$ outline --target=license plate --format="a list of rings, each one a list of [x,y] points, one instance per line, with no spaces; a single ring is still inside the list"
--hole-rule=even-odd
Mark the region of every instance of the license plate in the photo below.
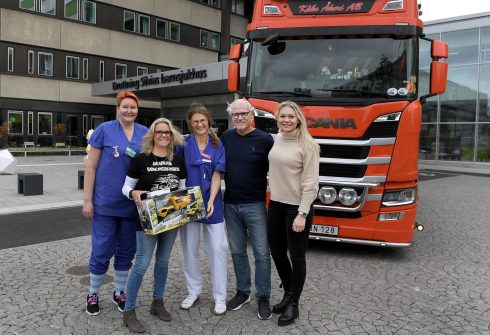
[[[337,226],[333,226],[319,225],[313,224],[310,230],[310,233],[315,234],[319,234],[332,235],[337,236],[338,234],[338,228]]]

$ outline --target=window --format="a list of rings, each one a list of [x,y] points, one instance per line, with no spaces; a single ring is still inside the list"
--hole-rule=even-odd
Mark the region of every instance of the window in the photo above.
[[[245,4],[244,6],[245,0],[232,0],[231,3],[231,11],[232,13],[244,16],[245,14]]]
[[[34,51],[32,50],[28,50],[28,71],[27,69],[28,74],[33,74],[34,72]]]
[[[19,8],[23,9],[30,10],[34,11],[36,6],[35,1],[33,0],[19,0]]]
[[[14,48],[10,47],[8,47],[8,70],[9,72],[13,72],[14,70]]]
[[[104,76],[105,72],[105,66],[104,61],[100,61],[99,64],[99,81],[102,82],[104,81],[105,75]]]
[[[127,65],[125,64],[116,63],[115,66],[115,79],[123,79],[127,77]]]
[[[149,16],[142,15],[138,15],[139,19],[139,33],[146,35],[150,35],[150,20]]]
[[[449,56],[446,61],[451,65],[469,64],[473,64],[478,63],[478,48],[479,42],[478,29],[468,29],[464,30],[449,32],[442,32],[442,40],[448,44],[449,48]]]
[[[50,53],[39,52],[38,55],[38,74],[41,75],[52,76],[53,74],[53,55],[54,54]]]
[[[9,134],[23,134],[23,112],[21,111],[8,111],[8,119],[10,127],[9,132]]]
[[[211,48],[215,50],[219,50],[220,46],[220,35],[216,33],[212,33],[211,36]]]
[[[71,19],[78,20],[78,0],[64,0],[64,16]]]
[[[66,56],[66,78],[79,79],[79,59],[78,57]]]
[[[95,129],[96,128],[101,124],[104,122],[104,117],[101,115],[92,115],[91,118],[92,123],[91,124],[91,129]]]
[[[149,74],[148,73],[148,68],[146,67],[142,67],[138,66],[137,69],[137,76],[141,76]]]
[[[156,22],[156,36],[160,38],[167,39],[174,41],[180,41],[180,24],[173,22],[166,21],[161,19],[157,19]]]
[[[217,50],[219,50],[220,46],[220,34],[214,33],[204,30],[200,30],[200,45],[203,47],[212,49]]]
[[[231,36],[230,41],[231,46],[242,43],[243,41],[243,40],[238,38],[232,37]]]
[[[158,19],[156,19],[156,35],[157,37],[166,39],[167,37],[167,26],[168,22],[164,20]]]
[[[83,80],[88,80],[89,64],[88,60],[87,58],[83,58]]]
[[[19,8],[27,10],[35,11],[47,14],[54,15],[56,14],[56,0],[19,0]]]
[[[441,122],[472,122],[476,121],[476,117],[478,74],[478,70],[477,65],[465,66],[449,67],[448,71],[446,91],[439,97],[441,110],[440,119]]]
[[[41,12],[46,14],[55,15],[56,13],[56,0],[40,0],[41,4],[40,9]]]
[[[95,24],[96,22],[96,3],[92,1],[84,1],[82,2],[83,6],[83,14],[82,21]]]
[[[207,48],[209,43],[208,44],[209,36],[209,32],[204,30],[201,30],[200,33],[200,45]]]
[[[170,24],[170,40],[175,41],[180,41],[180,24],[172,22]]]
[[[129,31],[135,32],[136,31],[135,20],[135,13],[130,11],[126,11],[125,9],[124,14],[124,30]]]
[[[28,130],[28,135],[33,135],[33,113],[34,112],[30,111],[28,113],[28,124],[27,122]]]
[[[38,134],[41,135],[52,135],[52,113],[40,112],[38,114]]]
[[[220,6],[220,1],[218,0],[200,0],[201,3],[211,6],[219,8]]]
[[[90,23],[96,23],[96,3],[92,1],[84,0],[64,0],[64,16],[71,19],[78,20]]]

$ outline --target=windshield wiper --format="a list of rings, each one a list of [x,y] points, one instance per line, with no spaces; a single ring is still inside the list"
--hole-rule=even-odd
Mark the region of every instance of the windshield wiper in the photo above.
[[[327,92],[344,93],[353,93],[357,94],[361,97],[364,95],[384,97],[384,94],[379,92],[363,91],[359,90],[355,90],[349,89],[351,90],[337,89],[317,89],[315,90]]]
[[[271,94],[284,96],[299,97],[312,97],[312,94],[309,92],[305,92],[297,91],[299,92],[283,91],[258,91],[254,93],[261,94]]]

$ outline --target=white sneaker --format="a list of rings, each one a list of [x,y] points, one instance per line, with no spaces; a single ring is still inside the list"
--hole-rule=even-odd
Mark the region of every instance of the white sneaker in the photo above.
[[[225,313],[226,311],[226,301],[222,300],[219,300],[215,302],[215,304],[214,313],[217,315],[221,315]]]
[[[190,309],[199,298],[199,296],[189,294],[182,302],[180,308],[186,310]]]

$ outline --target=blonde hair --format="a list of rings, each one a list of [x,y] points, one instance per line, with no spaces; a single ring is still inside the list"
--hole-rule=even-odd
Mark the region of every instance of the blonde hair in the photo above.
[[[163,123],[167,125],[171,133],[169,146],[168,151],[168,159],[172,162],[174,155],[174,150],[176,145],[182,145],[183,141],[183,135],[174,127],[169,119],[165,118],[158,118],[153,122],[148,131],[144,136],[142,141],[141,152],[149,156],[152,152],[154,147],[154,138],[156,125]]]
[[[197,103],[192,103],[188,112],[186,118],[187,125],[190,132],[194,133],[191,119],[195,114],[199,114],[204,115],[208,122],[208,133],[211,137],[211,143],[214,148],[219,148],[219,139],[217,135],[212,128],[214,121],[211,114],[205,106],[201,104]]]
[[[294,111],[297,118],[299,122],[297,126],[298,132],[297,138],[300,145],[306,153],[313,151],[319,154],[320,148],[318,144],[310,134],[307,127],[306,120],[299,106],[295,103],[291,101],[282,101],[277,108],[277,112],[275,115],[277,121],[279,113],[282,109],[286,107],[290,107]],[[278,124],[279,131],[282,132],[282,130]]]

